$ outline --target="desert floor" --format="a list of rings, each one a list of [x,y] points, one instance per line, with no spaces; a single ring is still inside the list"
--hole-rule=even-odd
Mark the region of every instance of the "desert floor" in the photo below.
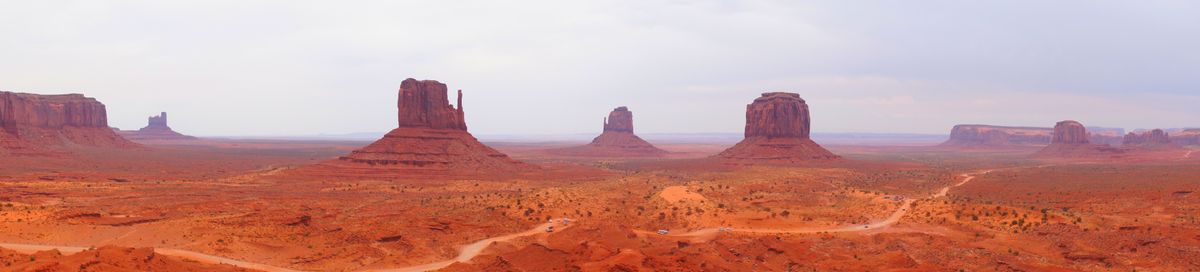
[[[479,271],[960,271],[1192,271],[1200,266],[1200,156],[1186,150],[1113,161],[1051,161],[1027,159],[1037,147],[961,151],[932,147],[829,146],[844,160],[795,166],[735,166],[704,159],[728,146],[720,144],[658,144],[674,154],[664,158],[638,159],[558,157],[543,151],[563,144],[497,143],[493,147],[541,168],[537,173],[479,178],[364,178],[308,175],[299,169],[344,155],[365,142],[233,140],[151,141],[144,148],[129,150],[77,149],[68,154],[33,157],[0,157],[0,266],[0,270],[16,270],[45,250],[56,250],[67,255],[98,247],[147,248],[173,259],[269,271]]]

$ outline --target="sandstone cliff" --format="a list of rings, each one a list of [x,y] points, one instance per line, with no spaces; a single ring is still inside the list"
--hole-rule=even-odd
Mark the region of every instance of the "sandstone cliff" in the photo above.
[[[588,145],[554,150],[549,151],[553,154],[576,156],[617,157],[652,157],[663,156],[669,152],[658,148],[634,134],[633,129],[633,113],[626,107],[618,107],[611,112],[604,122],[602,134],[597,137]]]
[[[16,154],[28,153],[37,153],[44,149],[76,146],[125,148],[138,146],[119,136],[108,126],[105,105],[96,100],[79,94],[55,95],[43,95],[7,92],[0,92],[0,149]]]
[[[1057,123],[1054,129],[1052,139],[1052,143],[1034,155],[1035,157],[1046,158],[1089,159],[1094,159],[1115,158],[1123,155],[1126,150],[1110,146],[1106,144],[1092,144],[1089,138],[1089,134],[1087,128],[1077,121],[1062,121]]]
[[[795,93],[773,92],[764,94],[747,106],[745,131],[743,140],[734,146],[720,153],[715,157],[739,164],[772,163],[795,163],[814,160],[826,160],[839,158],[810,139],[810,126],[811,122],[808,104]]]
[[[483,173],[512,172],[531,168],[531,166],[517,161],[481,143],[467,131],[462,104],[462,92],[458,93],[458,108],[449,104],[446,85],[432,80],[419,81],[409,78],[400,85],[398,105],[398,127],[387,134],[380,140],[327,164],[339,168],[353,168],[341,172],[370,173],[389,175],[429,174],[434,175],[479,175]]]

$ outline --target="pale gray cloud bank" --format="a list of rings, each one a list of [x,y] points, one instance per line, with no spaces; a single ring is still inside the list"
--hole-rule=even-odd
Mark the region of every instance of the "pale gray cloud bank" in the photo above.
[[[544,134],[597,132],[608,109],[625,104],[635,111],[639,132],[738,132],[742,128],[744,105],[765,90],[801,92],[815,110],[815,131],[944,133],[957,122],[1048,126],[1061,119],[1078,119],[1090,125],[1136,128],[1200,126],[1200,2],[1190,1],[299,1],[273,1],[0,1],[0,90],[46,93],[83,92],[108,104],[111,125],[126,128],[143,127],[146,116],[163,110],[172,113],[172,127],[196,135],[281,135],[382,131],[395,126],[395,90],[404,78],[437,79],[465,92],[469,125],[477,134]]]

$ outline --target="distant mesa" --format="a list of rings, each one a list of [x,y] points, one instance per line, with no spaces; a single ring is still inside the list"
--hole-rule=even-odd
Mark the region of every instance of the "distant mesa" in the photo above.
[[[949,140],[941,145],[946,146],[976,147],[999,146],[1045,145],[1049,143],[1053,130],[1049,128],[1025,127],[1013,127],[982,125],[956,125],[951,132]]]
[[[971,124],[955,125],[952,130],[949,139],[940,146],[949,147],[979,148],[998,147],[1031,146],[1042,146],[1049,145],[1052,141],[1054,128],[1000,126]],[[1115,145],[1120,144],[1124,130],[1119,128],[1087,127],[1089,141],[1094,143]]]
[[[1095,158],[1116,157],[1126,152],[1125,150],[1113,147],[1107,144],[1093,144],[1089,138],[1090,136],[1086,128],[1080,122],[1067,120],[1057,123],[1054,129],[1051,144],[1035,154],[1034,157],[1053,158]]]
[[[658,148],[634,134],[633,125],[633,113],[626,107],[622,106],[614,109],[604,121],[602,134],[595,138],[588,145],[554,150],[549,151],[555,154],[577,156],[618,157],[660,157],[669,152]]]
[[[796,163],[817,160],[831,160],[840,158],[810,139],[811,122],[809,108],[805,101],[797,93],[777,92],[763,94],[747,107],[744,140],[715,156],[718,158],[739,164],[772,163]]]
[[[189,140],[198,139],[195,137],[186,135],[173,131],[168,125],[167,116],[167,112],[162,112],[158,115],[149,117],[147,126],[135,131],[120,131],[120,134],[124,137],[128,139],[137,141],[142,140]]]
[[[327,164],[342,168],[352,168],[361,173],[398,174],[474,174],[496,172],[515,172],[533,167],[517,161],[481,143],[467,131],[464,116],[462,91],[458,92],[458,108],[449,104],[447,86],[437,81],[429,80],[418,80],[409,78],[403,81],[400,88],[398,102],[398,127],[388,133],[380,140]]]
[[[1200,145],[1200,129],[1183,129],[1177,133],[1171,134],[1171,138],[1174,143],[1181,145],[1189,146],[1193,146]]]
[[[1153,150],[1159,150],[1180,149],[1182,146],[1173,142],[1169,133],[1161,129],[1154,129],[1154,130],[1138,133],[1132,132],[1126,135],[1123,140],[1123,147]]]
[[[139,146],[123,138],[113,131],[108,125],[105,105],[95,99],[78,94],[52,95],[44,95],[8,92],[0,92],[0,153],[17,154],[40,154],[50,149],[74,147],[130,148]]]

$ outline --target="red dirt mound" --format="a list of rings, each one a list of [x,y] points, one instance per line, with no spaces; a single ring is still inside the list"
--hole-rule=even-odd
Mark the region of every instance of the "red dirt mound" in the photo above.
[[[745,129],[745,139],[736,145],[720,153],[715,157],[739,164],[770,163],[794,163],[806,161],[836,159],[840,158],[811,140],[810,135],[810,126],[811,122],[808,104],[795,93],[772,92],[764,94],[747,107],[747,121]]]
[[[81,271],[117,271],[121,272],[158,271],[253,271],[227,265],[205,264],[181,260],[176,258],[159,255],[150,248],[139,248],[104,247],[64,256],[57,250],[37,252],[32,255],[27,255],[0,248],[0,261],[8,265],[0,269],[6,271],[23,271],[56,272]]]

